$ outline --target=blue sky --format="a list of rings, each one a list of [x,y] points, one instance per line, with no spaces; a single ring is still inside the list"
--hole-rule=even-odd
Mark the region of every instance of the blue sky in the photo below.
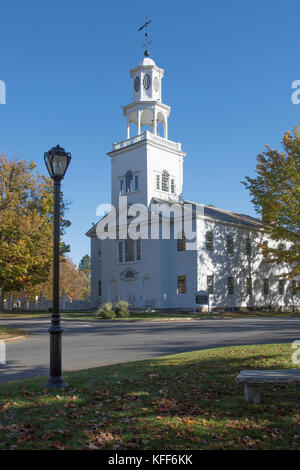
[[[72,222],[65,239],[71,246],[71,255],[76,263],[89,251],[89,240],[84,234],[96,218],[97,204],[110,201],[110,163],[106,153],[111,150],[112,143],[126,138],[125,122],[121,107],[131,101],[131,86],[129,70],[143,59],[142,34],[136,31],[143,24],[145,14],[151,17],[151,56],[165,71],[163,82],[163,101],[172,107],[169,122],[169,139],[182,142],[184,152],[188,153],[184,166],[184,195],[186,199],[217,206],[221,208],[254,215],[249,195],[240,182],[245,175],[254,175],[257,154],[267,145],[279,149],[283,133],[299,124],[300,106],[291,103],[291,83],[300,78],[299,59],[299,30],[300,2],[288,0],[236,0],[207,2],[201,1],[156,0],[146,3],[134,0],[121,1],[31,0],[24,1],[8,0],[1,3],[1,48],[0,79],[5,81],[7,88],[7,105],[0,105],[0,152],[11,158],[34,160],[44,173],[43,153],[57,143],[72,153],[72,161],[63,184],[64,196],[72,202],[68,216]]]

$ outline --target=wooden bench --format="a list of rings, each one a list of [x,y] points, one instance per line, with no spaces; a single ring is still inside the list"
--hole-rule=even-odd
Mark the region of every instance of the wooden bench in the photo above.
[[[249,402],[260,403],[260,392],[262,385],[267,384],[289,384],[293,383],[300,382],[300,370],[296,369],[285,369],[281,370],[242,370],[236,378],[236,383],[244,383],[244,390],[245,400]]]

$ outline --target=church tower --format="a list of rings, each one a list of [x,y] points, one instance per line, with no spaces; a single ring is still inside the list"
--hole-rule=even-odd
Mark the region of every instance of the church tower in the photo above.
[[[129,203],[142,203],[148,207],[153,198],[157,198],[170,201],[178,201],[182,200],[183,180],[183,158],[186,154],[181,149],[181,143],[175,142],[168,139],[168,120],[171,108],[162,102],[162,79],[164,75],[164,70],[158,67],[150,57],[146,56],[138,66],[130,70],[130,75],[132,82],[132,102],[122,108],[126,121],[126,140],[113,144],[113,149],[108,154],[111,161],[111,202],[117,208],[120,195],[126,195]]]

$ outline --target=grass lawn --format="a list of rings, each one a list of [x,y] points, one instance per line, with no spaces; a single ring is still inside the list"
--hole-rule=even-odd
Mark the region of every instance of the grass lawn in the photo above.
[[[187,312],[157,313],[132,312],[128,318],[120,318],[116,317],[111,320],[121,320],[125,321],[132,320],[152,320],[165,319],[198,318],[202,317],[199,315],[195,315],[191,313]],[[65,313],[61,314],[63,318],[68,319],[74,318],[75,319],[90,319],[106,321],[99,317],[95,317],[93,313],[85,312],[87,313]]]
[[[24,331],[17,329],[14,328],[0,327],[0,340],[2,340],[19,336],[22,336],[26,334]]]
[[[0,313],[0,320],[3,319],[7,319],[19,318],[21,319],[32,318],[51,317],[49,316],[52,315],[47,312],[21,312],[23,313],[17,312],[12,312],[10,313],[6,312],[4,313]]]
[[[125,321],[132,320],[160,320],[193,319],[201,320],[202,319],[242,318],[269,317],[289,317],[300,318],[300,312],[264,312],[260,311],[248,312],[213,312],[212,314],[200,313],[194,314],[193,312],[174,311],[170,312],[156,312],[152,313],[148,312],[132,312],[129,318],[115,318],[112,320],[121,320]],[[0,314],[0,319],[18,318],[23,319],[46,318],[52,316],[47,312],[33,312],[23,313],[14,312],[8,313]],[[89,312],[62,312],[60,316],[64,319],[91,320],[97,320],[104,321],[103,319],[95,317],[93,313]]]
[[[300,412],[299,385],[264,387],[261,404],[246,403],[243,398],[243,386],[235,384],[235,377],[242,368],[291,368],[291,344],[278,344],[221,348],[163,357],[150,360],[97,368],[65,374],[69,387],[62,391],[48,391],[44,388],[45,378],[40,378],[0,385],[0,449],[153,449],[300,449]]]

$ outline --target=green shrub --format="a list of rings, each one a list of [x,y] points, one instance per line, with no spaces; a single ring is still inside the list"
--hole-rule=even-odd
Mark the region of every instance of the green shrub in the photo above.
[[[114,308],[115,313],[118,318],[125,318],[130,316],[129,306],[128,302],[123,300],[119,300],[119,301],[115,303],[113,308]]]
[[[98,317],[105,319],[111,319],[115,317],[115,313],[112,307],[112,303],[105,303],[101,305],[95,313],[95,316]]]
[[[115,311],[111,311],[105,310],[101,313],[101,318],[106,319],[111,319],[115,317],[116,316],[114,312]]]

